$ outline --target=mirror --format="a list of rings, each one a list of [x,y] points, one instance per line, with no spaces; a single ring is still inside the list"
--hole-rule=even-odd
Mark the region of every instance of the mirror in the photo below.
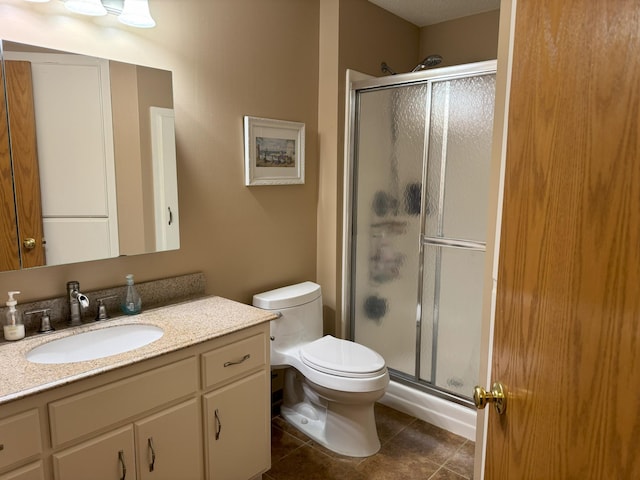
[[[179,248],[179,217],[177,190],[172,81],[172,74],[168,71],[6,41],[2,42],[3,101],[0,112],[0,271],[71,263],[175,249]]]

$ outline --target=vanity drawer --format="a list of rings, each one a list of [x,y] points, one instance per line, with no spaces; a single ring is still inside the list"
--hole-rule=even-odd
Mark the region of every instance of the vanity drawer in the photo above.
[[[132,418],[152,409],[196,392],[198,388],[198,373],[196,356],[172,364],[66,398],[49,404],[52,443],[55,448],[64,443]]]
[[[32,410],[0,420],[0,469],[34,456],[40,454],[42,450],[41,445],[41,439],[39,415],[37,410]]]
[[[237,377],[254,370],[266,364],[266,338],[264,332],[219,348],[202,355],[203,387],[205,389],[235,377]]]

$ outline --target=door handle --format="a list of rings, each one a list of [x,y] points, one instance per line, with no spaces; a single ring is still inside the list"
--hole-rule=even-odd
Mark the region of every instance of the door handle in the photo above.
[[[484,409],[488,403],[493,403],[496,412],[500,415],[504,414],[506,410],[507,404],[506,390],[503,384],[499,382],[495,382],[490,391],[486,391],[482,386],[474,386],[473,396],[474,402],[477,409]]]
[[[33,238],[25,238],[23,244],[25,248],[25,249],[30,250],[34,249],[36,246],[36,240]]]

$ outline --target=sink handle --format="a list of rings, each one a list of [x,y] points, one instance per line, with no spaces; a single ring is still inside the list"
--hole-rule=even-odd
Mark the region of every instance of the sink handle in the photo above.
[[[50,315],[50,308],[46,308],[42,309],[25,312],[25,316],[42,313],[41,314],[40,328],[38,329],[38,333],[46,333],[53,332],[55,329],[51,326]]]

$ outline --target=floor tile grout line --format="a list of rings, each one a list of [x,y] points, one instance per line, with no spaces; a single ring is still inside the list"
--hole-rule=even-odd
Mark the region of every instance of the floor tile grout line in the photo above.
[[[410,422],[406,425],[402,426],[398,431],[383,442],[381,442],[381,447],[388,444],[390,442],[394,439],[410,426],[415,423],[416,423],[416,419],[412,418]]]
[[[301,448],[306,445],[313,447],[311,444],[312,440],[311,439],[305,440],[301,439],[281,428],[272,424],[271,426],[272,430],[275,428],[281,431],[285,435],[292,437],[295,440],[302,442],[302,443],[283,456],[272,462],[272,467],[274,463],[280,462],[291,455],[293,453]]]
[[[465,440],[450,457],[445,460],[441,466],[441,467],[446,469],[447,470],[465,478],[469,478],[466,475],[458,471],[451,468],[447,465],[467,444],[471,442],[471,440],[467,439],[465,439]]]

